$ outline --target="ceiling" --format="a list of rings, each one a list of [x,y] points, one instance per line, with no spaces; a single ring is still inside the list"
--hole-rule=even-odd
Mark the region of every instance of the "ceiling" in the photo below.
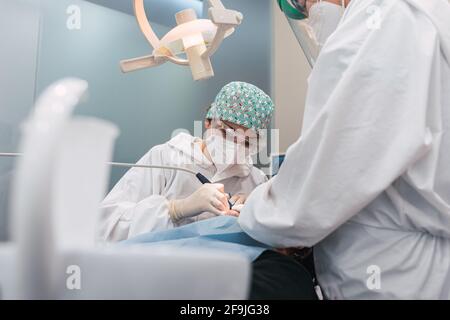
[[[175,22],[174,15],[180,11],[188,8],[192,8],[196,10],[198,16],[201,17],[203,10],[203,0],[145,0],[146,10],[151,21],[165,25],[169,25],[172,26]],[[103,6],[129,14],[133,14],[133,0],[86,0],[88,1]]]

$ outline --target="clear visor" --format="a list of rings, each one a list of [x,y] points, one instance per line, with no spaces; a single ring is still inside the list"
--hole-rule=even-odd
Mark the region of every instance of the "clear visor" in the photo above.
[[[290,25],[293,32],[301,48],[304,53],[307,60],[312,69],[319,55],[321,47],[318,44],[313,31],[309,25],[302,20],[298,20],[292,19],[287,17],[289,25]]]
[[[309,25],[303,21],[308,18],[308,10],[311,5],[315,1],[299,0],[277,0],[280,8],[284,13],[293,32],[303,51],[308,62],[311,67],[314,65],[319,53],[319,49],[312,39],[313,39],[313,35],[311,30],[309,30]]]
[[[317,59],[322,48],[328,39],[334,32],[337,28],[341,20],[345,10],[345,0],[338,1],[316,0],[278,0],[279,6],[284,13],[303,51],[310,66],[313,67]]]

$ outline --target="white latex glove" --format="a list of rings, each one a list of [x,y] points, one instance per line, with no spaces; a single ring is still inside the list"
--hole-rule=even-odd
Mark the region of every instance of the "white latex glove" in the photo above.
[[[244,205],[249,195],[240,193],[240,194],[233,195],[230,200],[231,205],[232,204],[234,210],[235,205],[236,206],[240,206],[237,208],[242,208],[242,205]]]
[[[244,204],[236,204],[238,205],[234,205],[232,208],[233,211],[240,213],[242,210],[244,206]]]
[[[176,222],[184,218],[193,217],[204,212],[209,212],[218,215],[224,215],[229,211],[228,196],[224,192],[224,184],[205,184],[188,197],[184,199],[170,201],[169,208],[169,213],[172,220]]]

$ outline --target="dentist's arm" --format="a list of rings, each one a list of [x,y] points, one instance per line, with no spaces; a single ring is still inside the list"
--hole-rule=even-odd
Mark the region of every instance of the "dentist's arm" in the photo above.
[[[107,241],[121,241],[146,232],[171,228],[175,226],[169,215],[169,202],[163,195],[163,191],[166,185],[166,175],[171,173],[165,170],[155,169],[132,168],[123,176],[110,193],[106,197],[101,206],[101,213],[99,221],[100,231],[100,240]],[[145,165],[155,164],[159,165],[163,165],[163,151],[161,146],[157,146],[151,150],[139,160],[138,164]]]

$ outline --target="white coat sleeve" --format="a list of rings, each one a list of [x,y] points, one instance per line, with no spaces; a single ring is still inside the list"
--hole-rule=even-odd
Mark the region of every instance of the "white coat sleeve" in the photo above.
[[[166,180],[163,170],[157,169],[132,168],[125,174],[103,201],[101,210],[100,227],[100,238],[104,241],[118,241],[127,239],[149,231],[164,230],[173,227],[173,223],[169,216],[169,209],[168,200],[163,196]],[[163,153],[160,145],[149,151],[138,163],[141,165],[159,165],[163,164]]]
[[[352,33],[367,33],[362,37],[364,41],[335,86],[328,99],[298,141],[288,149],[287,156],[277,176],[268,182],[256,188],[247,201],[238,221],[245,232],[257,240],[276,247],[313,246],[355,215],[372,201],[419,159],[428,153],[432,144],[431,128],[426,127],[426,115],[429,90],[429,82],[434,58],[439,49],[437,37],[431,24],[425,19],[417,19],[408,10],[398,10],[386,18],[379,30],[371,31],[362,30],[365,26],[352,26],[350,21],[341,38],[345,47],[345,37],[352,37]],[[335,65],[347,61],[346,48],[340,48],[337,43],[335,48],[331,48],[326,54],[334,54],[332,61]],[[311,89],[310,94],[320,94],[320,85]],[[330,64],[329,72],[335,71]]]

